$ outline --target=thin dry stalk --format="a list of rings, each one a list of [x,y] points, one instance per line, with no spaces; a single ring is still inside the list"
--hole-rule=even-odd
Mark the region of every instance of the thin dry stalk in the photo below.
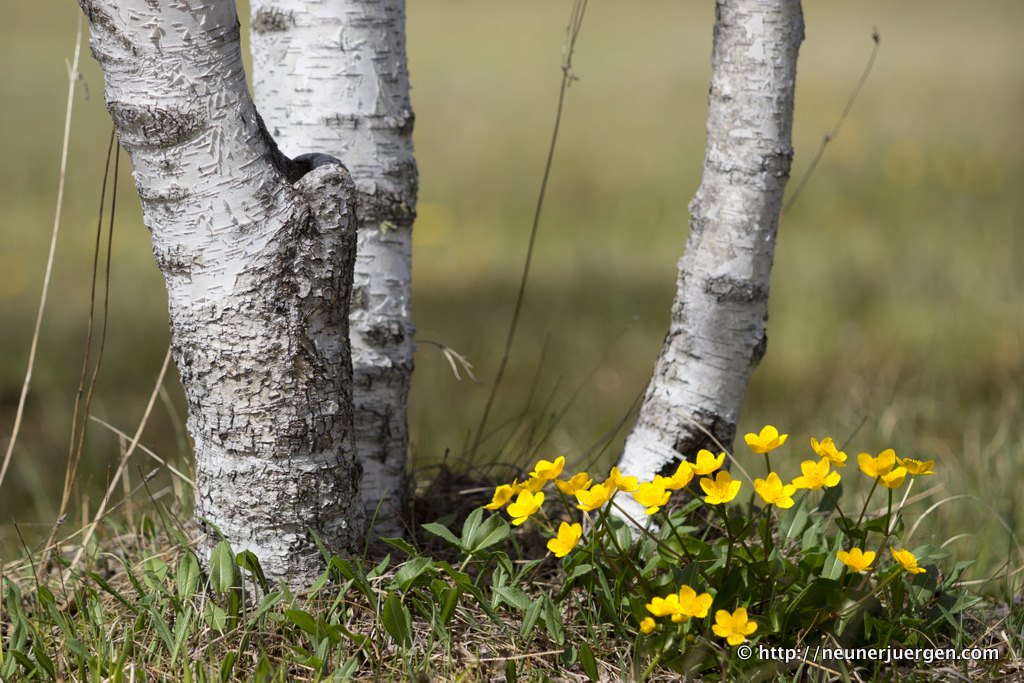
[[[80,77],[78,69],[82,41],[83,15],[79,13],[73,59],[68,66],[69,82],[56,207],[49,251],[35,327],[31,343],[28,363],[11,436],[0,471],[0,489],[3,483],[19,433],[25,405],[31,381],[44,311],[47,300],[60,224],[63,202],[75,86]]]

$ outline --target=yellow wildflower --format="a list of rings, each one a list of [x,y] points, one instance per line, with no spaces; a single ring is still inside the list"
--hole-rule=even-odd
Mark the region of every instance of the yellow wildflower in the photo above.
[[[818,462],[810,460],[801,462],[802,476],[795,478],[792,483],[798,489],[820,490],[824,487],[831,487],[837,485],[841,479],[838,472],[829,472],[831,460],[824,458]]]
[[[746,434],[744,438],[747,444],[754,453],[764,454],[769,452],[780,446],[784,443],[788,436],[784,434],[780,435],[775,427],[768,425],[763,428],[759,434]]]
[[[654,631],[656,627],[656,623],[653,618],[649,617],[645,617],[640,624],[640,629],[644,634],[649,634]]]
[[[664,598],[658,597],[654,597],[651,602],[646,605],[647,610],[656,617],[673,616],[673,621],[681,621],[681,614],[679,619],[675,618],[679,611],[679,594],[673,593]]]
[[[582,535],[582,526],[578,523],[569,524],[565,522],[561,522],[557,537],[549,540],[547,544],[547,548],[560,558],[568,554],[571,550],[577,546]]]
[[[716,623],[712,627],[715,634],[720,637],[725,638],[730,646],[738,645],[745,641],[747,636],[753,634],[757,629],[757,624],[748,620],[746,609],[741,607],[731,614],[726,610],[719,610],[716,614]]]
[[[608,502],[614,489],[604,484],[596,484],[588,489],[582,489],[575,492],[575,496],[581,502],[576,508],[586,511],[591,511],[596,509]]]
[[[755,489],[765,503],[769,505],[773,504],[781,508],[788,508],[793,506],[794,502],[791,496],[795,493],[797,488],[794,484],[783,485],[779,476],[775,472],[771,472],[766,479],[756,479],[754,482]]]
[[[864,473],[870,477],[876,478],[889,473],[895,465],[896,457],[893,449],[887,449],[881,453],[876,458],[867,453],[861,453],[858,457],[858,462],[861,469]]]
[[[899,550],[889,547],[895,560],[909,573],[913,574],[924,573],[925,569],[918,566],[916,557],[908,551],[904,549]]]
[[[679,611],[686,620],[692,617],[701,618],[706,617],[714,598],[708,593],[697,595],[695,590],[688,586],[683,585],[679,592]]]
[[[907,469],[908,473],[912,475],[929,475],[934,473],[931,469],[934,464],[934,460],[922,462],[923,461],[908,458],[906,459],[899,459],[898,457],[899,464]]]
[[[711,474],[717,470],[723,465],[725,457],[725,452],[716,457],[709,451],[702,449],[697,454],[695,463],[691,465],[692,474],[702,476]]]
[[[513,525],[520,525],[526,521],[530,516],[538,511],[545,497],[543,492],[535,493],[525,490],[520,492],[515,502],[510,504],[507,509],[508,514],[513,518]]]
[[[810,439],[812,449],[816,452],[819,457],[826,459],[833,465],[837,467],[846,467],[847,454],[837,450],[831,437],[829,437],[820,442],[813,438]]]
[[[594,481],[584,472],[580,472],[567,481],[555,481],[556,485],[561,491],[567,495],[573,495],[579,490],[589,488]]]
[[[666,480],[665,488],[675,490],[685,488],[693,478],[695,473],[692,464],[684,460],[680,464],[676,471],[671,477]]]
[[[667,503],[672,493],[665,490],[664,486],[656,481],[652,483],[645,482],[640,484],[638,490],[633,493],[633,497],[637,502],[646,507],[645,514],[650,515],[655,514],[661,507]]]
[[[881,483],[888,488],[893,489],[898,488],[903,482],[907,474],[907,469],[904,467],[899,467],[883,475],[879,479],[880,483]]]
[[[498,509],[506,504],[512,497],[516,491],[518,485],[517,480],[514,480],[512,485],[500,485],[495,490],[492,501],[489,505],[482,506],[486,509]]]
[[[624,492],[632,492],[638,490],[638,482],[637,477],[623,477],[617,467],[613,467],[609,477],[605,482],[605,486],[611,486]]]
[[[553,463],[545,460],[540,460],[535,467],[534,471],[531,472],[531,476],[544,481],[555,479],[560,475],[564,467],[565,462],[565,458],[560,455]]]
[[[860,548],[853,548],[848,552],[841,550],[837,552],[838,559],[854,572],[861,572],[869,568],[874,561],[876,554],[874,551],[863,552]]]
[[[711,478],[702,478],[699,483],[706,494],[705,502],[712,505],[716,504],[727,503],[735,498],[741,486],[741,482],[732,480],[731,475],[726,471],[719,471],[713,481]]]

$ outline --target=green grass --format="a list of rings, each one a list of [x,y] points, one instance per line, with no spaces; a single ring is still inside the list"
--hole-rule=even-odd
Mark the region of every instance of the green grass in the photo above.
[[[936,508],[926,526],[962,559],[979,559],[968,578],[983,580],[1021,565],[1010,531],[1022,529],[1024,510],[1014,475],[1024,462],[1024,326],[1021,223],[1024,143],[1018,133],[1024,95],[1018,40],[1024,9],[1016,0],[990,1],[983,13],[957,2],[808,3],[797,89],[794,179],[798,179],[841,110],[870,52],[873,25],[883,40],[875,69],[843,129],[780,230],[772,283],[768,352],[751,383],[739,432],[784,423],[793,434],[852,436],[856,448],[944,462],[931,502],[967,493]],[[645,385],[666,329],[677,261],[686,239],[687,203],[699,183],[712,18],[711,6],[664,0],[636,8],[600,2],[589,7],[575,60],[577,81],[570,90],[519,336],[492,425],[522,416],[545,430],[578,387],[580,392],[535,457],[577,459],[623,418]],[[561,38],[568,7],[540,1],[467,6],[456,2],[409,3],[409,45],[421,186],[414,246],[414,315],[421,338],[444,343],[467,356],[484,385],[456,380],[435,347],[421,344],[409,413],[414,466],[427,479],[446,456],[452,468],[520,457],[527,443],[518,421],[486,442],[481,463],[463,462],[465,437],[476,425],[499,359],[520,272],[557,96]],[[66,82],[63,58],[70,57],[77,11],[73,4],[57,11],[30,0],[8,0],[0,32],[0,205],[0,353],[0,434],[9,435],[21,385],[53,215]],[[76,100],[63,230],[24,431],[0,499],[0,558],[17,554],[13,516],[30,543],[48,530],[56,513],[68,450],[71,408],[81,366],[100,170],[110,129],[99,70],[86,53],[83,71],[90,98]],[[138,423],[168,342],[166,300],[128,173],[119,182],[110,334],[93,413],[131,433]],[[93,424],[73,508],[95,510],[118,452],[118,439]],[[187,468],[181,393],[173,376],[166,383],[169,395],[151,419],[143,441],[164,457]],[[622,434],[602,451],[602,466],[613,462]],[[163,474],[153,490],[171,485]]]

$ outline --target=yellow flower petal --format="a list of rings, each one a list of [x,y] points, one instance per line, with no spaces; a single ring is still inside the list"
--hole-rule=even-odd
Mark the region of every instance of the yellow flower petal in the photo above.
[[[909,474],[917,476],[920,475],[929,475],[934,473],[931,469],[934,464],[934,460],[922,462],[923,461],[908,458],[906,459],[898,459],[900,465],[906,468]]]
[[[716,623],[712,627],[714,633],[718,636],[726,639],[730,646],[738,645],[746,640],[746,636],[754,633],[757,629],[757,624],[749,620],[745,608],[741,607],[731,614],[726,610],[719,610],[716,614]]]
[[[854,572],[862,572],[869,568],[875,559],[876,553],[872,551],[865,552],[858,548],[853,548],[848,552],[841,550],[837,552],[838,559]]]
[[[692,474],[700,476],[708,475],[722,467],[725,457],[725,452],[716,457],[709,451],[701,448],[696,457],[696,461],[691,466]]]
[[[753,452],[761,454],[767,453],[782,445],[785,441],[788,435],[780,435],[775,427],[768,425],[763,428],[759,434],[746,434],[744,438],[748,446]]]
[[[719,471],[714,479],[708,478],[704,478],[700,480],[700,485],[707,495],[704,502],[711,505],[727,503],[735,498],[741,486],[741,482],[732,480],[731,476],[728,471]]]
[[[927,570],[918,566],[917,560],[915,556],[907,550],[903,549],[898,550],[894,548],[890,548],[894,558],[903,568],[906,572],[913,574],[923,573]]]
[[[858,462],[861,469],[864,473],[870,477],[877,478],[889,473],[895,465],[896,457],[893,449],[888,449],[880,453],[878,457],[873,457],[866,453],[861,453],[858,457]]]

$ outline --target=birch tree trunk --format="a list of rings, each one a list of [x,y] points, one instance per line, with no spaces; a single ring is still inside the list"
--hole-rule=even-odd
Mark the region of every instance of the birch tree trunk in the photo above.
[[[718,0],[716,5],[706,149],[701,183],[690,205],[690,232],[680,267],[669,330],[633,430],[627,438],[618,465],[623,473],[651,480],[658,472],[669,477],[684,458],[692,460],[700,448],[719,452],[732,447],[740,410],[751,373],[765,353],[768,292],[779,214],[793,154],[791,137],[797,57],[804,31],[800,0]]]
[[[323,568],[309,528],[336,552],[352,551],[362,542],[363,520],[358,489],[360,468],[354,453],[347,309],[354,257],[353,180],[335,158],[311,154],[291,161],[280,153],[258,115],[247,90],[239,46],[239,25],[233,0],[191,0],[187,4],[147,0],[79,0],[90,22],[92,53],[105,71],[105,98],[123,146],[130,155],[156,259],[167,284],[174,354],[189,404],[188,424],[196,450],[196,514],[208,533],[199,557],[205,557],[223,534],[236,551],[253,550],[271,581],[282,577],[296,588],[308,587]]]
[[[373,519],[376,536],[400,535],[407,494],[406,474],[408,439],[406,412],[416,333],[410,315],[411,275],[411,229],[415,211],[417,176],[412,143],[413,114],[410,103],[405,43],[405,0],[252,0],[251,11],[254,97],[274,136],[286,154],[314,148],[344,159],[354,178],[358,192],[358,244],[350,323],[355,386],[354,392],[356,448],[363,470],[362,488],[367,520]]]

